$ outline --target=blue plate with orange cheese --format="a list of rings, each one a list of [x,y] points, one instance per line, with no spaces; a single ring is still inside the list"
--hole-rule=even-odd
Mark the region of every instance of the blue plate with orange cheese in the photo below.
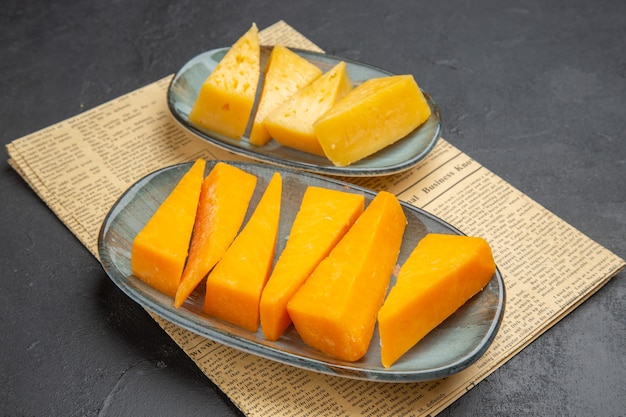
[[[159,170],[141,179],[129,188],[111,208],[102,225],[98,240],[99,257],[104,269],[110,278],[125,294],[148,310],[189,331],[248,353],[289,365],[325,374],[365,380],[392,382],[414,382],[447,377],[464,369],[479,359],[493,341],[501,322],[505,306],[505,289],[501,273],[497,270],[486,287],[430,333],[389,368],[382,367],[380,356],[380,339],[376,330],[366,355],[356,363],[337,360],[305,345],[292,325],[278,341],[266,341],[260,328],[255,333],[206,315],[202,310],[204,302],[204,286],[197,288],[180,308],[174,308],[173,299],[155,290],[133,275],[131,269],[131,251],[134,238],[181,178],[191,168],[191,163],[184,163]],[[305,172],[258,163],[228,161],[228,163],[257,176],[258,182],[250,206],[254,208],[274,173],[279,172],[283,178],[283,197],[276,255],[282,252],[305,190],[309,185],[362,194],[367,205],[377,195],[373,191],[344,182]],[[420,209],[405,203],[401,203],[408,222],[405,231],[395,271],[399,269],[419,240],[429,233],[462,234],[459,230],[438,218]],[[207,161],[206,175],[217,161]],[[396,281],[395,272],[391,278],[390,289]]]

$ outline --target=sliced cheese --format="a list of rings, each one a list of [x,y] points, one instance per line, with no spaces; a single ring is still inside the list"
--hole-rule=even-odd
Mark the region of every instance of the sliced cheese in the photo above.
[[[430,107],[412,75],[398,75],[367,80],[349,93],[314,123],[313,128],[318,141],[326,156],[337,166],[345,166],[362,159],[400,140],[426,121],[431,113]]]
[[[393,287],[378,314],[378,321],[381,343],[381,358],[383,366],[389,367],[432,330],[445,320],[477,293],[489,282],[496,268],[490,247],[484,239],[478,237],[438,234],[429,234],[420,241],[400,270],[396,283]]]
[[[236,167],[223,162],[217,162],[202,184],[194,228],[189,249],[189,256],[181,278],[180,284],[175,294],[174,307],[179,308],[198,285],[221,258],[239,231],[244,220],[257,180],[255,176]]]
[[[245,226],[235,239],[222,258],[208,276],[206,283],[206,293],[203,311],[210,315],[221,319],[251,331],[256,331],[259,325],[259,304],[262,292],[270,273],[276,246],[280,214],[282,187],[282,179],[279,173],[275,173],[272,178],[256,208]]]
[[[311,186],[306,189],[298,212],[292,225],[286,245],[277,262],[262,294],[260,309],[261,325],[265,338],[272,341],[277,340],[291,323],[287,310],[288,301],[319,263],[333,248],[345,234],[362,212],[364,207],[364,197],[359,194]]]
[[[249,142],[260,147],[271,140],[270,134],[265,126],[264,121],[267,115],[295,93],[322,75],[321,69],[291,50],[281,45],[275,45],[272,50],[266,69],[262,90],[249,137]]]
[[[240,139],[245,131],[253,106],[260,76],[260,47],[257,28],[254,23],[247,32],[235,42],[213,71],[203,83],[196,101],[189,115],[190,122],[204,129],[215,132],[234,139]]]
[[[346,64],[342,61],[326,73],[299,91],[267,116],[264,123],[271,136],[281,145],[309,153],[324,156],[324,152],[317,139],[313,129],[313,124],[320,116],[326,112],[342,97],[352,89],[351,82],[346,70]]]
[[[199,158],[183,176],[169,195],[160,205],[147,223],[137,235],[133,241],[131,256],[131,266],[133,274],[152,287],[165,294],[173,297],[177,290],[188,253],[188,249],[197,208],[206,162]]]
[[[324,259],[290,300],[287,306],[288,312],[298,333],[306,344],[340,360],[355,361],[361,358],[367,351],[373,335],[377,313],[383,302],[402,242],[403,235],[407,222],[401,205],[393,194],[381,191],[372,201],[331,253]]]

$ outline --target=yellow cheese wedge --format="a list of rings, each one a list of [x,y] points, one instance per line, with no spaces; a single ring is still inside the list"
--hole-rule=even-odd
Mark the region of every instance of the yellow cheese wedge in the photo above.
[[[259,325],[259,305],[261,294],[270,273],[276,246],[280,214],[282,187],[282,179],[279,173],[275,173],[248,222],[233,242],[217,265],[210,273],[206,282],[206,293],[204,307],[206,313],[251,331],[256,331]]]
[[[423,94],[419,88],[412,75],[398,75],[367,80],[353,90],[314,123],[314,132],[326,156],[337,166],[346,166],[370,155],[405,137],[429,118],[431,110]]]
[[[420,241],[400,270],[396,283],[393,287],[378,314],[378,321],[381,343],[381,359],[383,366],[389,367],[432,330],[445,320],[477,293],[481,291],[494,274],[496,268],[490,247],[484,239],[477,237],[437,234],[429,234]]]
[[[313,124],[320,116],[328,111],[335,103],[352,89],[352,85],[346,70],[346,64],[342,61],[326,73],[299,91],[267,116],[264,123],[271,136],[281,145],[317,155],[324,156],[324,152],[315,135],[313,128]]]
[[[340,360],[355,361],[361,358],[367,351],[373,335],[377,313],[383,303],[393,269],[396,263],[406,225],[406,218],[399,202],[393,194],[381,191],[372,201],[328,257],[323,260],[287,304],[289,314],[298,333],[306,344]]]
[[[267,144],[271,138],[263,122],[267,115],[295,93],[322,75],[321,69],[299,55],[284,46],[276,45],[272,50],[265,72],[265,77],[261,94],[249,137],[250,143],[259,146]]]
[[[311,186],[306,189],[298,212],[292,225],[286,245],[277,262],[262,294],[260,309],[261,326],[266,340],[276,341],[291,323],[287,310],[287,302],[315,268],[345,234],[362,212],[364,207],[364,197],[359,194]]]
[[[169,195],[157,209],[148,222],[134,239],[131,254],[131,266],[133,274],[152,287],[165,294],[173,297],[179,284],[187,256],[189,244],[197,208],[206,162],[202,159],[198,159],[181,179]]]
[[[175,308],[179,308],[208,273],[222,257],[237,234],[244,220],[257,181],[257,177],[236,167],[223,162],[217,162],[202,184],[188,257],[174,301]]]
[[[218,133],[234,139],[240,139],[245,131],[253,106],[260,76],[260,48],[257,28],[254,23],[247,32],[235,42],[202,85],[197,99],[189,115],[190,122],[204,129]]]

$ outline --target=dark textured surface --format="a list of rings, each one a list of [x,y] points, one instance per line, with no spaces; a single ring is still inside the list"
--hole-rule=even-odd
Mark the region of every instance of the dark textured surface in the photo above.
[[[626,256],[626,2],[620,1],[433,1],[305,1],[301,2],[99,1],[9,1],[0,7],[0,134],[3,144],[88,109],[174,72],[189,58],[206,49],[229,45],[255,20],[261,29],[282,18],[328,52],[376,65],[398,73],[413,73],[421,86],[433,95],[443,110],[445,138],[578,229],[622,257]],[[238,411],[196,367],[143,310],[122,294],[106,277],[97,262],[9,166],[4,157],[1,162],[0,331],[0,416],[238,415]],[[443,412],[444,416],[626,416],[626,284],[622,272],[602,290]]]

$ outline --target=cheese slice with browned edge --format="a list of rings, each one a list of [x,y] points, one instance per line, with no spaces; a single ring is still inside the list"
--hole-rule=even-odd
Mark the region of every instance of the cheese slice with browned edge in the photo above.
[[[261,327],[266,339],[272,341],[278,340],[291,323],[287,310],[288,301],[319,263],[334,247],[354,223],[364,209],[364,198],[361,194],[310,186],[305,191],[297,214],[293,222],[285,247],[276,263],[261,297],[260,310]]]
[[[209,274],[206,283],[206,293],[203,310],[208,314],[254,332],[259,327],[259,305],[262,291],[269,276],[274,258],[280,217],[282,186],[282,179],[279,173],[274,174],[249,220],[230,246],[220,261]]]
[[[378,321],[381,344],[381,360],[384,367],[390,367],[404,354],[430,332],[486,286],[495,272],[496,267],[489,244],[480,237],[438,234],[427,234],[417,245],[400,270],[396,281],[378,314]]]
[[[405,137],[428,119],[431,113],[430,107],[412,75],[398,75],[367,80],[355,88],[315,122],[313,126],[315,134],[326,156],[337,166],[346,166],[371,155]]]
[[[245,131],[254,103],[260,76],[260,48],[257,25],[253,24],[249,30],[234,43],[212,72],[203,83],[196,100],[189,115],[189,121],[201,128],[221,134],[234,139],[240,139]]]
[[[322,75],[322,70],[312,63],[286,47],[277,44],[272,50],[265,71],[265,76],[259,101],[249,136],[250,143],[259,146],[267,144],[271,139],[264,122],[266,116],[298,91]]]
[[[407,221],[400,203],[392,193],[381,191],[375,197],[343,238],[320,264],[290,300],[287,306],[288,312],[298,333],[306,344],[340,360],[355,361],[364,356],[368,349],[374,332],[377,313],[383,302],[400,249]]]
[[[186,260],[200,193],[201,185],[203,181],[206,161],[202,159],[198,159],[179,181],[169,195],[159,206],[146,224],[133,240],[131,255],[131,266],[133,274],[150,286],[167,295],[173,297],[178,287]]]
[[[241,169],[223,162],[217,162],[202,184],[196,217],[189,249],[188,259],[181,278],[180,284],[175,294],[174,307],[179,308],[198,285],[222,257],[236,236],[243,223],[253,193],[256,186],[257,177]]]
[[[341,61],[326,73],[299,91],[267,116],[264,123],[271,136],[281,145],[309,153],[324,156],[324,152],[315,135],[313,128],[313,124],[319,117],[330,109],[335,103],[353,88],[347,72],[346,62]]]

